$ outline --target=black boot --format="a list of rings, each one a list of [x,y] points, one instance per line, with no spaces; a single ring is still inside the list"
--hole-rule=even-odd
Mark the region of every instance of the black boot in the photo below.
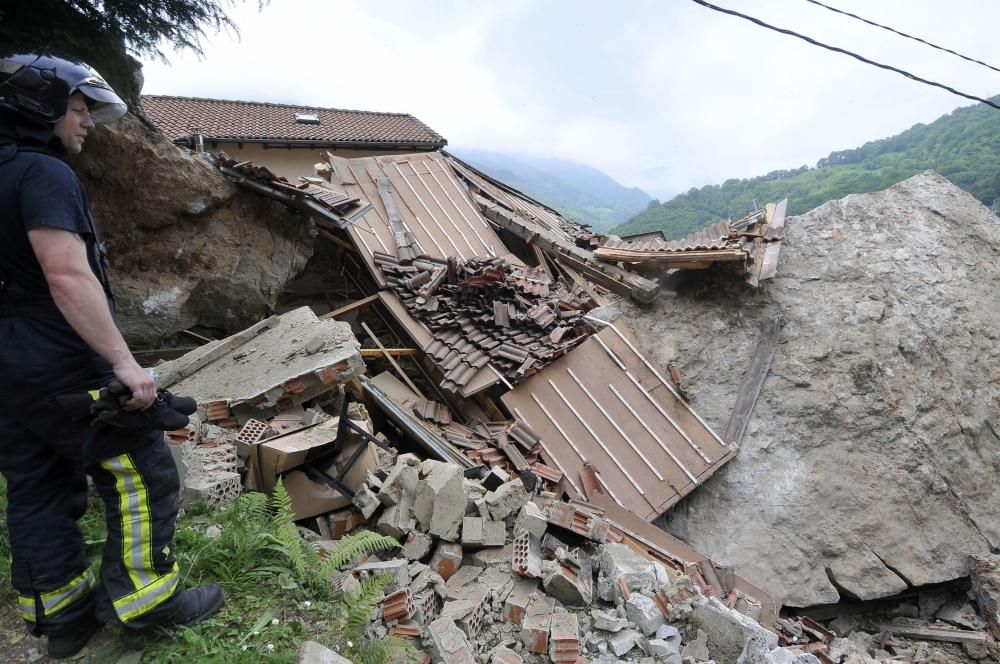
[[[197,401],[192,397],[184,397],[175,395],[165,389],[157,390],[157,400],[163,402],[167,407],[184,415],[192,415],[197,409]]]
[[[47,651],[49,656],[56,659],[61,659],[71,657],[81,651],[95,634],[101,629],[102,624],[90,613],[84,620],[66,629],[48,635]]]
[[[224,604],[224,594],[222,588],[217,584],[212,583],[185,590],[177,593],[161,605],[143,616],[127,622],[125,626],[134,629],[142,629],[150,627],[169,627],[178,626],[191,627],[207,619],[216,613]]]

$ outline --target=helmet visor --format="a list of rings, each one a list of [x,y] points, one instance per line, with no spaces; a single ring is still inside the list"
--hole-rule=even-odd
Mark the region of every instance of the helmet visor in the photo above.
[[[127,105],[108,85],[105,81],[98,76],[92,76],[81,82],[77,87],[75,91],[83,94],[89,101],[89,107],[91,118],[95,123],[106,123],[118,120],[127,113]]]

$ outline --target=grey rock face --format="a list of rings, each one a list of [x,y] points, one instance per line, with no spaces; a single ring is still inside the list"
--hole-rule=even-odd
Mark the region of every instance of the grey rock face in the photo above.
[[[676,360],[688,385],[694,407],[716,431],[724,430],[765,320],[780,310],[786,318],[771,369],[737,457],[664,517],[666,528],[795,607],[839,601],[842,593],[864,599],[890,595],[905,587],[955,579],[965,574],[967,556],[1000,545],[1000,478],[995,471],[1000,458],[1000,221],[975,199],[936,174],[927,171],[880,193],[849,196],[788,220],[777,277],[756,290],[725,272],[678,273],[664,279],[664,293],[650,310],[620,302],[622,316],[661,365]]]

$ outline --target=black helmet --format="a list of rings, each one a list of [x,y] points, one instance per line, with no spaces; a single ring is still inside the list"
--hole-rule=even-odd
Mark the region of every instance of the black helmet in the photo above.
[[[47,124],[55,124],[65,115],[70,97],[77,92],[81,93],[87,98],[92,120],[96,123],[112,122],[126,114],[127,106],[96,70],[77,58],[46,48],[35,52],[25,49],[0,48],[0,108],[6,108],[25,118]]]

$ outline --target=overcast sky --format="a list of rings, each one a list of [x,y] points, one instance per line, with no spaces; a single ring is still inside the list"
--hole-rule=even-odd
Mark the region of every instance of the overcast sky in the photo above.
[[[587,0],[420,1],[274,0],[260,12],[255,1],[230,10],[241,36],[214,35],[204,45],[204,58],[166,51],[171,63],[145,62],[145,93],[276,102],[317,106],[412,113],[443,135],[451,146],[547,155],[582,162],[600,169],[627,186],[639,186],[661,200],[689,188],[814,163],[829,153],[893,134],[973,102],[682,0],[600,2]],[[1000,94],[1000,74],[800,0],[717,0],[713,2],[982,97]],[[1000,67],[1000,3],[996,0],[824,0],[828,3]]]

